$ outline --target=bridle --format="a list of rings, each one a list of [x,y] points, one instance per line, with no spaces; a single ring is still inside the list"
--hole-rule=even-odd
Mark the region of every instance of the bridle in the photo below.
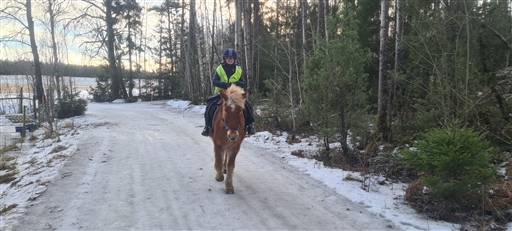
[[[221,118],[221,120],[223,124],[223,130],[227,131],[231,130],[235,130],[236,129],[230,129],[227,124],[227,123],[224,118]],[[240,122],[239,125],[237,129],[236,130],[239,131],[241,130],[239,129],[243,126],[242,125]]]
[[[223,125],[223,130],[227,132],[227,131],[232,130],[236,130],[234,129],[230,129],[225,118],[226,114],[226,112],[224,110],[226,109],[224,104],[224,108],[223,108],[221,120]],[[242,125],[239,121],[238,128],[237,127],[236,131],[240,131],[240,130],[242,126]]]

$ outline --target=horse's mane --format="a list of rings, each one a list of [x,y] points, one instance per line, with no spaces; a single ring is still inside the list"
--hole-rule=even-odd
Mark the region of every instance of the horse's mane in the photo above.
[[[242,94],[244,93],[243,89],[238,86],[234,85],[233,85],[226,90],[226,94],[229,98],[227,103],[228,105],[233,104],[234,104],[242,108],[244,108],[245,103],[245,99],[243,95]]]

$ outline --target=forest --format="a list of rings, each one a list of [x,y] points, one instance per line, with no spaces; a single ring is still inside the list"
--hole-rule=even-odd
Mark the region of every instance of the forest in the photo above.
[[[512,72],[510,57],[512,53],[512,2],[508,0],[294,0],[167,0],[157,1],[115,0],[93,1],[46,0],[34,1],[13,0],[1,2],[0,19],[3,28],[0,39],[4,46],[27,50],[39,103],[44,105],[43,94],[53,94],[65,65],[61,60],[69,60],[70,51],[79,48],[82,55],[101,60],[104,72],[96,74],[98,85],[94,92],[104,96],[96,98],[108,101],[133,98],[134,79],[142,75],[156,81],[155,97],[162,99],[178,98],[201,104],[213,94],[212,77],[225,49],[234,48],[237,52],[251,102],[258,111],[255,124],[258,130],[288,131],[292,138],[313,134],[323,138],[324,143],[315,157],[326,165],[360,171],[364,174],[384,174],[392,179],[409,182],[406,200],[421,211],[435,218],[478,223],[483,230],[490,224],[501,225],[512,220],[512,115]],[[41,62],[45,63],[51,81],[42,81]]]

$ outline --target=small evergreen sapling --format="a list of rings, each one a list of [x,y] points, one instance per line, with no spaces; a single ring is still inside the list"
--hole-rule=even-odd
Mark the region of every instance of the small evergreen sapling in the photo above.
[[[436,198],[448,198],[459,199],[468,192],[484,193],[481,190],[495,181],[497,174],[497,168],[491,164],[492,155],[495,149],[489,147],[489,142],[483,139],[483,137],[472,130],[467,128],[453,128],[447,128],[435,129],[425,134],[423,139],[417,142],[415,146],[418,150],[405,149],[403,152],[405,162],[424,174],[419,178],[427,188],[429,193]]]

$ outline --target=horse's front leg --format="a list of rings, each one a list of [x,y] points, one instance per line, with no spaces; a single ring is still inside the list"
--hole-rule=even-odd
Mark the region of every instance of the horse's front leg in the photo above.
[[[228,151],[227,156],[227,170],[225,186],[226,188],[226,193],[229,194],[234,194],[233,177],[235,165],[235,162],[236,158],[239,148],[238,146],[235,150]]]
[[[224,152],[225,152],[222,147],[215,145],[214,150],[215,159],[214,163],[214,167],[216,171],[216,175],[215,179],[220,182],[221,182],[224,180],[223,167],[223,162]]]
[[[222,171],[225,175],[227,172],[227,168],[228,156],[228,152],[226,152],[228,151],[224,152],[223,157]]]

